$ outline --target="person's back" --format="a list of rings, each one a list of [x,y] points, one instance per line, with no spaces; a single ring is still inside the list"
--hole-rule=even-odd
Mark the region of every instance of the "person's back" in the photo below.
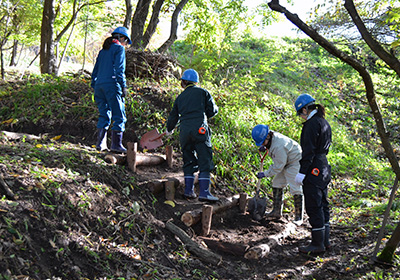
[[[214,103],[211,96],[207,91],[202,88],[193,85],[188,87],[177,97],[176,101],[177,111],[179,115],[179,118],[181,125],[192,125],[192,123],[200,123],[207,122],[207,119],[213,117],[218,112],[218,108]]]
[[[112,43],[108,49],[102,49],[99,53],[94,70],[92,75],[93,79],[94,85],[109,83],[113,83],[117,82],[122,88],[126,87],[125,74],[125,51],[124,47],[120,44],[116,43]]]
[[[218,108],[211,95],[207,90],[196,86],[199,81],[198,73],[193,69],[188,69],[183,74],[181,78],[181,85],[184,90],[176,99],[167,121],[167,129],[166,134],[170,134],[180,121],[180,142],[183,159],[183,167],[185,182],[185,186],[184,197],[191,199],[198,197],[194,191],[194,173],[199,171],[199,184],[200,188],[199,199],[211,202],[218,201],[218,198],[211,195],[209,191],[210,181],[210,173],[214,168],[211,140],[211,131],[208,125],[208,118],[215,116],[218,112]]]
[[[98,133],[96,149],[100,151],[108,151],[107,140],[107,132],[113,120],[112,131],[111,151],[120,153],[127,152],[122,143],[123,132],[125,131],[126,116],[125,111],[125,95],[127,91],[126,87],[125,70],[125,50],[124,45],[132,43],[128,31],[125,27],[117,27],[113,32],[111,37],[106,38],[103,44],[103,49],[99,52],[91,77],[92,77],[91,86],[94,90],[94,98],[99,111],[99,117],[97,125]]]

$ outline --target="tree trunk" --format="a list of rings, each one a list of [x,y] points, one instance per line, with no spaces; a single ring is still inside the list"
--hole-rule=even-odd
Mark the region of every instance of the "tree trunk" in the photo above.
[[[131,25],[131,21],[133,12],[133,8],[131,0],[125,0],[126,10],[125,18],[123,26],[127,28]]]
[[[149,11],[149,7],[151,3],[151,0],[139,0],[133,17],[132,20],[131,36],[132,44],[131,46],[136,49],[137,49],[141,46],[143,41],[144,27],[147,17]]]
[[[353,0],[345,0],[345,7],[352,19],[359,31],[359,32],[364,40],[370,48],[375,54],[389,65],[397,74],[400,78],[400,61],[394,56],[389,52],[387,52],[379,42],[374,39],[370,33],[361,19],[355,7]]]
[[[189,0],[181,0],[179,4],[177,5],[175,10],[172,16],[171,23],[171,27],[170,36],[158,50],[158,52],[163,53],[169,49],[169,48],[174,42],[177,38],[178,21],[178,17],[180,13]]]
[[[152,15],[148,25],[146,29],[146,31],[143,37],[143,41],[140,47],[145,50],[149,43],[151,38],[155,32],[158,24],[159,22],[159,16],[161,8],[164,2],[164,0],[157,0],[154,4],[152,8]]]
[[[378,257],[378,260],[384,262],[389,263],[393,262],[394,254],[396,250],[396,249],[399,245],[400,241],[400,222],[398,222],[397,226],[394,231],[392,235],[386,244],[384,248]]]
[[[41,29],[41,34],[40,57],[40,69],[42,74],[46,73],[48,74],[52,74],[56,72],[56,60],[54,52],[54,47],[53,36],[54,28],[55,12],[53,0],[44,0],[43,13]]]
[[[12,49],[10,62],[9,66],[16,66],[17,64],[16,60],[18,47],[18,40],[15,39],[13,43]]]
[[[56,70],[57,70],[56,75],[58,75],[58,72],[61,66],[62,61],[64,60],[67,49],[68,49],[69,43],[72,37],[76,22],[76,17],[75,17],[73,26],[72,26],[70,34],[66,43],[63,51],[62,54],[61,59],[60,57],[58,66]]]
[[[0,60],[1,76],[2,80],[6,79],[5,78],[4,60],[3,55],[3,47],[4,46],[0,45]]]

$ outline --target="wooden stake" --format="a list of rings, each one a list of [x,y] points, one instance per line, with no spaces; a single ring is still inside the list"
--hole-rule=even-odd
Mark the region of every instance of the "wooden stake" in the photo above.
[[[134,172],[136,172],[136,163],[137,147],[137,143],[129,142],[127,144],[127,159],[129,168]]]
[[[202,210],[202,235],[205,236],[209,235],[212,221],[212,218],[213,206],[209,205],[203,205]]]
[[[239,208],[241,213],[245,213],[246,211],[247,204],[248,198],[248,197],[247,193],[241,193],[239,199]]]
[[[150,191],[154,194],[158,194],[164,191],[164,185],[167,180],[161,179],[159,180],[153,180],[149,182],[147,182],[147,186]]]
[[[166,151],[166,160],[169,168],[172,168],[173,166],[173,147],[171,146],[167,146],[165,147]]]
[[[127,145],[127,159],[129,168],[134,172],[136,172],[137,168],[137,166],[142,165],[148,166],[157,165],[162,163],[166,160],[165,157],[164,157],[157,155],[151,155],[153,154],[147,155],[138,153],[137,148],[137,143],[128,142]]]
[[[172,180],[170,180],[165,182],[165,196],[166,200],[174,200],[175,196],[175,182]]]

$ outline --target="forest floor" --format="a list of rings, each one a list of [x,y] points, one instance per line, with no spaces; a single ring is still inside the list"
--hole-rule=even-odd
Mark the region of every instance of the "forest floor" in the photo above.
[[[165,203],[165,192],[151,193],[144,183],[152,180],[183,176],[181,169],[182,162],[178,148],[174,147],[173,165],[169,167],[165,162],[155,166],[138,166],[135,174],[126,164],[117,165],[104,162],[105,153],[99,153],[92,146],[95,140],[95,120],[65,120],[49,127],[49,122],[34,125],[27,123],[17,128],[3,122],[1,130],[26,134],[21,138],[14,138],[7,134],[0,135],[0,173],[1,179],[0,196],[0,279],[331,279],[383,279],[379,275],[390,274],[394,279],[400,277],[396,267],[381,267],[369,262],[376,240],[378,229],[370,232],[365,232],[355,229],[350,235],[351,229],[332,223],[331,228],[332,248],[318,257],[299,254],[298,247],[307,243],[311,234],[306,213],[303,225],[295,227],[291,233],[278,241],[265,258],[249,260],[241,253],[206,247],[202,232],[201,222],[187,228],[181,221],[181,215],[187,211],[201,208],[205,202],[182,199],[183,185],[177,187],[173,206]],[[213,216],[210,233],[206,238],[241,248],[245,248],[268,242],[270,236],[279,234],[290,225],[294,215],[290,195],[286,189],[283,219],[273,221],[263,220],[259,222],[252,220],[248,213],[240,213],[238,205]],[[172,223],[183,231],[199,248],[213,252],[218,259],[205,259],[182,239],[178,237],[166,227],[166,223]],[[216,179],[211,189],[212,193],[223,200],[234,195],[220,179]],[[124,143],[137,140],[129,133],[125,134]],[[154,153],[163,154],[165,146],[157,149]],[[2,106],[12,106],[3,99]],[[271,197],[266,210],[271,211]],[[28,135],[36,135],[38,139],[30,139]],[[359,220],[371,218],[360,216]]]

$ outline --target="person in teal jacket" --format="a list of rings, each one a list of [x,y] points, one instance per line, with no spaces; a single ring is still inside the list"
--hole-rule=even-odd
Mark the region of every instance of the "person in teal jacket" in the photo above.
[[[167,121],[167,134],[171,134],[179,121],[180,125],[180,143],[183,156],[183,167],[185,183],[184,197],[191,199],[198,197],[194,191],[194,173],[199,171],[199,200],[208,201],[218,201],[219,199],[211,194],[209,190],[210,182],[210,172],[214,169],[212,145],[211,142],[211,130],[208,125],[208,119],[214,117],[218,112],[218,108],[211,94],[206,90],[195,85],[199,82],[199,76],[197,72],[191,68],[183,72],[181,79],[181,85],[184,90],[176,99]]]
[[[125,130],[126,117],[125,108],[125,96],[127,91],[126,87],[125,68],[125,46],[132,43],[128,31],[125,27],[117,27],[113,32],[111,37],[109,37],[104,41],[102,50],[99,52],[92,74],[91,86],[94,90],[94,98],[99,110],[99,117],[97,125],[98,133],[98,137],[96,145],[96,149],[100,151],[108,150],[107,143],[107,131],[111,124],[112,119],[113,125],[111,129],[112,134],[111,151],[121,153],[126,152],[125,148],[122,144],[123,133]]]

